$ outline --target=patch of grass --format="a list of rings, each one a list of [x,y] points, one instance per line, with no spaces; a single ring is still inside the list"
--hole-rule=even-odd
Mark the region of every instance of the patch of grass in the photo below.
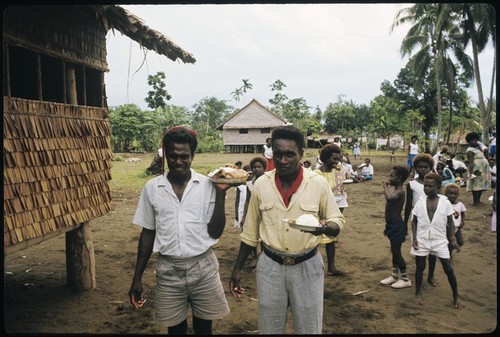
[[[112,190],[116,190],[136,192],[140,192],[145,183],[155,177],[146,175],[146,170],[152,162],[155,154],[151,153],[149,154],[134,154],[133,156],[142,159],[137,163],[127,163],[124,159],[131,155],[127,154],[115,154],[111,171],[112,177],[110,184]],[[241,161],[244,165],[249,163],[251,159],[257,156],[262,156],[258,153],[196,153],[192,164],[192,168],[201,174],[205,175],[217,168],[229,164],[233,164],[237,161]],[[354,160],[351,149],[348,152],[351,158],[352,165],[358,165],[363,162],[365,157],[376,158],[374,157],[387,158],[388,161],[390,157],[390,151],[378,151],[374,150],[366,151],[362,151],[362,159]],[[315,166],[315,159],[319,153],[317,149],[306,149],[304,154],[303,159],[310,159]],[[404,151],[396,152],[397,158],[406,157]],[[401,159],[397,161],[401,164]]]

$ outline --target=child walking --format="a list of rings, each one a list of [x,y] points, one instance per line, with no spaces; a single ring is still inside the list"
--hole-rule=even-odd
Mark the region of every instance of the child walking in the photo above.
[[[459,247],[463,246],[464,242],[461,230],[464,226],[465,213],[467,210],[465,206],[462,202],[458,201],[458,197],[460,192],[460,187],[456,184],[449,184],[445,186],[444,193],[452,205],[455,212],[453,215],[454,227],[455,235],[457,243]],[[450,242],[449,246],[450,256],[450,260],[452,257],[452,253],[454,249],[453,245]]]
[[[406,271],[406,263],[401,252],[401,247],[405,239],[407,232],[407,227],[401,215],[405,199],[405,193],[403,189],[403,183],[408,178],[409,174],[407,167],[399,165],[395,165],[389,173],[387,181],[383,182],[384,195],[386,199],[385,216],[386,223],[384,235],[387,236],[390,242],[392,257],[392,275],[379,282],[384,285],[391,285],[391,287],[397,289],[411,287],[411,282],[408,277]],[[395,187],[391,190],[388,186]]]
[[[429,172],[424,179],[424,191],[426,196],[418,200],[412,211],[413,217],[411,225],[413,237],[412,242],[411,254],[415,256],[416,268],[415,276],[416,288],[414,300],[415,304],[423,305],[422,292],[422,287],[423,273],[425,269],[426,256],[433,253],[439,258],[449,282],[452,291],[454,304],[454,308],[462,308],[461,300],[458,294],[457,280],[450,260],[450,256],[447,244],[451,243],[458,252],[459,248],[454,232],[454,225],[453,218],[454,210],[450,202],[445,196],[438,194],[442,184],[442,180],[440,175],[434,172]]]
[[[432,169],[434,165],[434,161],[432,156],[425,153],[420,153],[413,160],[413,168],[415,171],[416,175],[415,179],[409,181],[407,185],[405,211],[404,222],[407,228],[409,220],[411,225],[411,212],[416,203],[421,197],[425,196],[424,189],[424,178]],[[429,262],[429,268],[427,282],[434,287],[440,286],[435,278],[434,274],[437,258],[435,255],[431,254],[428,258]],[[422,284],[423,289],[426,289],[426,283]]]

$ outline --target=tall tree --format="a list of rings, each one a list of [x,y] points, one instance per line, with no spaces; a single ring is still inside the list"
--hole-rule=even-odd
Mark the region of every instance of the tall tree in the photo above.
[[[441,113],[442,107],[442,102],[441,83],[447,51],[449,44],[450,31],[455,27],[456,15],[453,11],[450,4],[442,3],[419,3],[410,7],[404,8],[398,11],[394,22],[391,27],[391,31],[403,24],[409,23],[413,24],[408,31],[402,42],[400,49],[402,56],[412,55],[413,51],[419,47],[414,56],[413,63],[415,72],[419,78],[426,72],[425,69],[432,65],[434,71],[436,92],[437,124],[437,138],[440,139],[442,119]]]
[[[271,105],[271,110],[279,115],[279,116],[284,117],[283,114],[283,110],[285,105],[288,100],[288,97],[284,94],[282,93],[283,89],[287,86],[279,79],[270,85],[271,89],[272,92],[276,92],[273,98],[268,101]]]
[[[166,76],[164,72],[158,72],[154,75],[149,75],[147,81],[148,85],[152,86],[152,90],[148,91],[148,97],[144,99],[147,103],[149,108],[154,109],[159,107],[163,108],[167,105],[167,101],[171,99],[171,96],[166,89],[166,85],[165,82]]]
[[[132,142],[137,139],[141,131],[137,126],[142,124],[141,116],[143,111],[135,104],[126,104],[110,109],[110,123],[112,131],[112,136],[113,150],[119,152],[123,152],[128,150],[132,146]]]
[[[496,72],[496,19],[495,8],[489,4],[483,3],[474,4],[470,3],[454,5],[457,12],[461,13],[463,19],[460,25],[463,28],[464,48],[470,43],[472,49],[474,64],[474,70],[478,95],[479,109],[481,113],[481,122],[483,130],[483,137],[487,136],[485,133],[489,131],[491,124],[491,116],[493,109],[493,105],[489,104],[487,108],[485,104],[480,71],[478,54],[484,50],[490,40],[493,44],[494,48],[494,55],[492,77],[489,103],[493,101],[493,95]]]
[[[234,100],[238,102],[240,101],[241,96],[247,92],[249,90],[253,88],[253,86],[249,81],[248,79],[242,79],[243,83],[243,86],[234,90],[231,94],[232,95]]]

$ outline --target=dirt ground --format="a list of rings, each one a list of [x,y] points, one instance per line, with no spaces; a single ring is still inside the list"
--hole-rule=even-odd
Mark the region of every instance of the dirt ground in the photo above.
[[[349,207],[345,209],[346,225],[337,248],[337,267],[349,272],[345,277],[325,276],[324,313],[323,334],[413,334],[417,333],[446,334],[490,333],[497,328],[497,235],[491,231],[491,206],[472,207],[472,196],[462,188],[460,198],[467,208],[464,232],[465,244],[453,260],[454,267],[464,308],[459,310],[453,307],[451,291],[440,263],[435,268],[440,287],[428,287],[424,292],[424,306],[412,303],[415,287],[396,290],[380,284],[380,280],[391,274],[391,259],[389,241],[383,236],[385,200],[383,194],[382,181],[390,170],[389,156],[371,157],[375,168],[375,180],[347,186]],[[77,334],[166,334],[165,330],[153,324],[155,287],[154,270],[156,257],[152,257],[143,278],[148,300],[141,311],[135,311],[129,303],[127,293],[133,276],[140,227],[130,225],[139,195],[139,191],[115,190],[113,194],[114,211],[91,222],[96,262],[96,289],[78,293],[66,286],[65,239],[63,235],[4,257],[4,329],[9,334]],[[227,194],[227,226],[222,237],[214,248],[220,264],[220,273],[231,311],[225,318],[214,322],[214,334],[258,334],[257,313],[258,303],[255,284],[255,273],[247,267],[243,276],[242,284],[247,290],[241,299],[234,299],[228,291],[228,281],[239,247],[239,229],[233,226],[235,189],[230,189]],[[407,240],[402,246],[411,280],[414,284],[415,263],[410,254],[410,244]],[[486,202],[493,190],[483,194],[482,201]],[[404,158],[398,157],[398,164],[404,164]],[[286,333],[293,333],[291,323]],[[324,247],[320,249],[326,263]],[[356,160],[354,164],[360,164],[362,160]],[[242,158],[248,161],[252,156]]]

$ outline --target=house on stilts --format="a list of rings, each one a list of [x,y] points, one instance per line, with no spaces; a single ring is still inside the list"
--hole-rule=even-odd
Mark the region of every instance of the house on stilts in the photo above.
[[[277,127],[286,124],[285,120],[270,110],[254,98],[248,104],[233,114],[216,129],[223,131],[223,142],[225,153],[260,153],[264,144],[266,144],[266,139],[271,137],[272,130]]]
[[[145,25],[141,19],[117,5],[84,5],[44,6],[11,6],[3,10],[3,97],[4,231],[4,256],[62,234],[66,235],[67,284],[78,290],[95,289],[95,268],[94,251],[89,221],[110,212],[112,205],[110,186],[112,154],[110,140],[111,132],[107,107],[104,74],[108,69],[106,58],[106,36],[109,30],[117,30],[142,46],[175,61],[180,60],[186,63],[195,63],[195,57],[175,44],[169,38]]]

